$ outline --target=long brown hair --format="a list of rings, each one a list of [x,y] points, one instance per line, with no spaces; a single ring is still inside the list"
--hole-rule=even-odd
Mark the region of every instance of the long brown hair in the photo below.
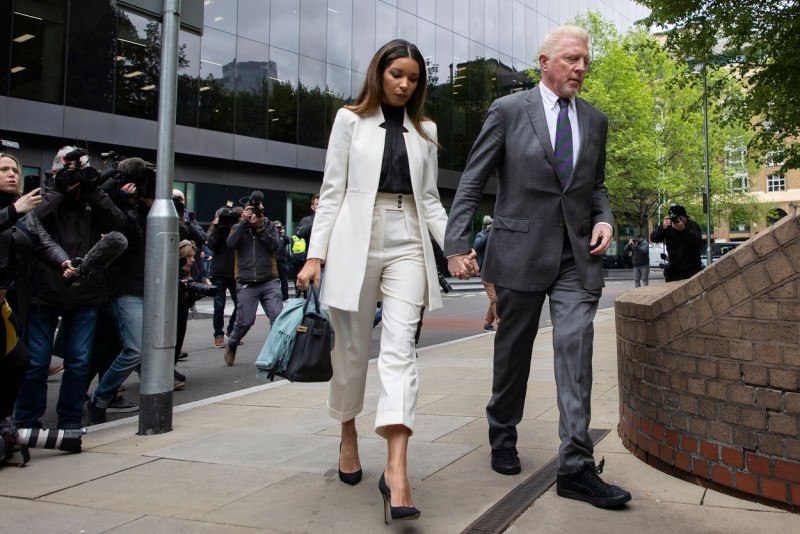
[[[382,93],[382,83],[384,72],[394,60],[401,58],[411,58],[419,65],[419,75],[417,87],[405,105],[406,110],[417,132],[425,139],[439,147],[438,142],[429,135],[421,126],[422,121],[429,120],[421,114],[425,99],[427,84],[426,67],[424,59],[417,46],[403,39],[395,39],[382,46],[374,55],[367,70],[364,82],[354,103],[346,108],[360,115],[367,115],[373,113],[380,105]]]

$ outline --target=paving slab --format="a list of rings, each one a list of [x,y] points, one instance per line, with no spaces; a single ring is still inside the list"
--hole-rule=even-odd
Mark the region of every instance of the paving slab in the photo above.
[[[137,514],[67,505],[31,500],[0,497],[0,512],[1,522],[0,531],[11,533],[33,532],[50,533],[69,533],[96,534],[107,532],[114,528],[132,523],[141,516]],[[3,479],[5,485],[5,475]]]
[[[260,469],[248,467],[160,459],[155,461],[48,495],[41,499],[50,502],[114,511],[192,519],[243,498],[289,477],[293,473],[274,469]]]
[[[4,496],[34,499],[97,479],[122,472],[153,461],[152,457],[124,456],[87,452],[75,454],[58,451],[32,449],[32,461],[23,468],[3,467],[1,475],[0,495]]]
[[[746,534],[776,532],[796,532],[800,523],[796,515],[777,511],[758,512],[680,503],[635,499],[621,510],[603,510],[584,503],[558,497],[552,487],[524,514],[507,530],[507,534],[551,534],[557,532],[590,532],[594,534],[646,533],[693,534]]]
[[[110,530],[107,532],[115,534],[139,534],[143,533],[152,534],[254,534],[263,534],[278,533],[282,531],[261,527],[257,528],[234,526],[211,522],[178,519],[153,516],[146,516]]]

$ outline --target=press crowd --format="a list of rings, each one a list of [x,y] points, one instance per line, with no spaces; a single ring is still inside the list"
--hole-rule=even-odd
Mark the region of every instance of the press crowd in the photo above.
[[[142,158],[118,158],[102,172],[91,166],[86,150],[66,145],[54,157],[52,168],[42,179],[39,187],[24,193],[21,166],[14,154],[0,152],[0,300],[3,309],[0,342],[0,419],[11,418],[22,428],[41,428],[47,405],[48,376],[62,373],[56,408],[58,429],[72,429],[104,422],[108,412],[135,412],[139,406],[124,397],[124,381],[141,366],[147,217],[155,198],[156,169]],[[235,364],[236,350],[253,324],[259,303],[273,323],[289,296],[289,279],[303,265],[318,195],[312,199],[312,215],[301,220],[295,235],[288,236],[282,223],[264,214],[263,195],[256,190],[237,205],[220,206],[206,232],[196,220],[180,190],[174,190],[172,199],[179,218],[179,254],[177,324],[173,389],[183,390],[188,380],[176,367],[188,355],[182,349],[189,314],[197,299],[214,297],[213,346],[223,350],[226,365]],[[226,321],[225,306],[228,293],[237,310]]]

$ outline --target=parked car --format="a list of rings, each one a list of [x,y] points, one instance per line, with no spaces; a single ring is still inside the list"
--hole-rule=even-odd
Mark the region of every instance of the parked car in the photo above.
[[[666,246],[662,243],[649,243],[649,266],[652,268],[663,268],[667,261],[666,254]]]
[[[712,262],[716,261],[723,255],[740,245],[742,242],[715,242],[711,244]],[[705,247],[701,253],[701,261],[704,268],[707,266],[708,251],[708,247]]]

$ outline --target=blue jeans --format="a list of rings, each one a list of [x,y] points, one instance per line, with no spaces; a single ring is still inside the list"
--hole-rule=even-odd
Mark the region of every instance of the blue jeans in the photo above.
[[[62,318],[61,327],[64,337],[63,365],[64,369],[56,409],[58,416],[57,428],[76,428],[81,426],[82,408],[85,401],[90,359],[99,306],[83,306],[66,311],[58,307],[34,304],[29,315],[26,330],[26,342],[31,355],[30,365],[19,393],[15,409],[16,417],[22,427],[41,427],[40,418],[44,415],[47,405],[47,386],[48,370],[53,352],[53,342],[59,318]]]
[[[119,324],[123,346],[121,351],[109,368],[103,376],[93,394],[96,406],[105,409],[116,394],[119,387],[141,363],[142,355],[143,313],[143,295],[125,295],[111,300]]]
[[[224,316],[226,297],[226,292],[230,292],[235,308],[238,303],[235,277],[227,277],[215,276],[211,278],[211,283],[217,287],[217,293],[214,297],[214,309],[212,323],[214,331],[214,337],[223,336]],[[235,309],[229,320],[227,327],[227,332],[232,332],[235,322],[236,312]]]

